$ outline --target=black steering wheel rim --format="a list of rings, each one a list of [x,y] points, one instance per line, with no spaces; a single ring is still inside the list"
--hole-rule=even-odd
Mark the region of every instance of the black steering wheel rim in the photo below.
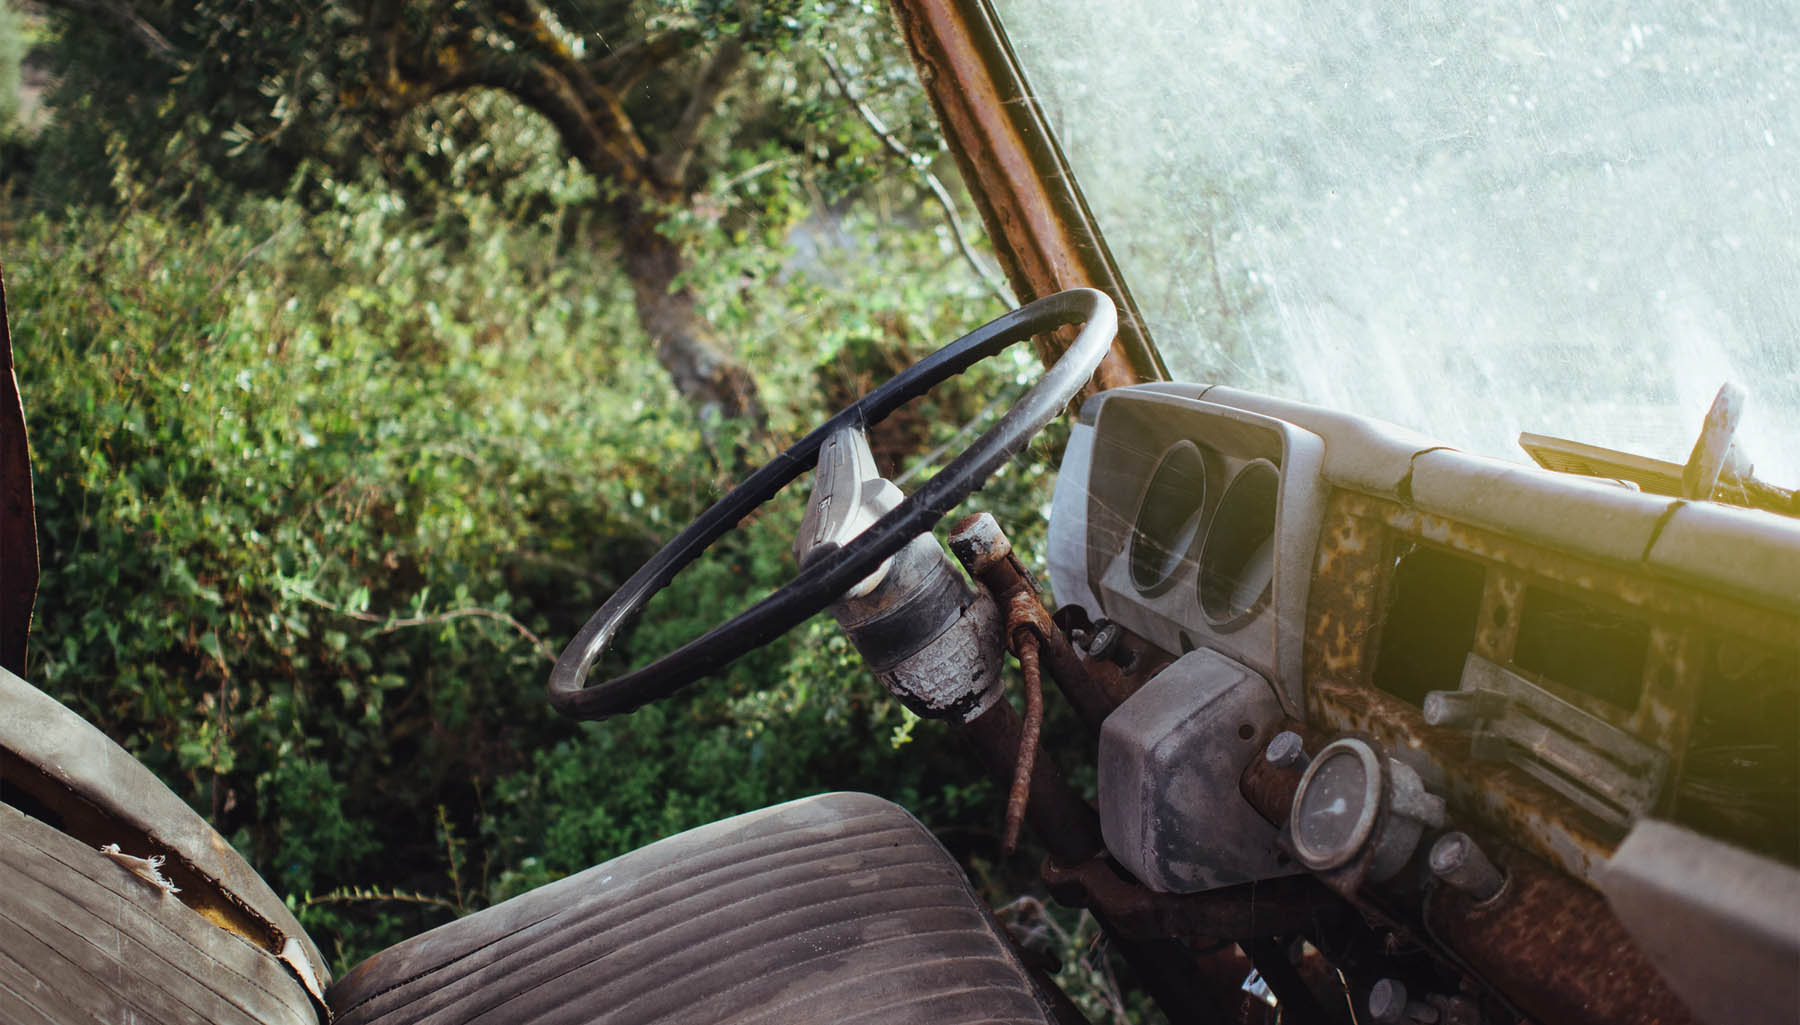
[[[603,603],[561,653],[547,685],[550,702],[559,713],[578,719],[601,719],[635,710],[719,670],[817,614],[973,493],[1073,399],[1106,354],[1116,332],[1116,311],[1108,296],[1082,287],[1047,296],[996,319],[944,347],[856,401],[747,478],[668,543]],[[1075,323],[1085,323],[1074,342],[1003,417],[940,472],[849,543],[810,562],[794,579],[734,618],[643,667],[598,684],[584,683],[593,665],[653,597],[716,540],[814,464],[824,440],[845,425],[871,426],[930,388],[1022,340]]]

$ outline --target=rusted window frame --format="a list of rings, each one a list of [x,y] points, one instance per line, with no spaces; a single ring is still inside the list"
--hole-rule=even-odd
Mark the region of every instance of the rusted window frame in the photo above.
[[[1094,287],[1110,295],[1120,312],[1120,329],[1113,349],[1096,372],[1089,392],[1169,378],[1167,369],[1151,341],[1140,312],[1076,184],[1067,161],[1026,84],[1015,55],[1000,29],[998,18],[987,0],[890,0],[912,58],[1008,278],[1022,302],[1071,287]],[[1046,358],[1060,354],[1072,333],[1046,341]]]

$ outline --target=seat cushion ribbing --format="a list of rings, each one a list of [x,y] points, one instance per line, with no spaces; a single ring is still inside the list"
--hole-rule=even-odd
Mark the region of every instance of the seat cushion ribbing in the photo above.
[[[729,819],[671,837],[399,944],[359,965],[330,988],[328,1000],[342,1025],[471,1024],[586,1025],[590,1023],[873,1023],[1049,1022],[1047,1005],[952,859],[923,827],[899,806],[872,796],[840,793],[813,797]]]
[[[240,936],[220,928],[169,892],[122,866],[120,862],[7,805],[0,805],[0,862],[7,878],[0,886],[0,1021],[13,1025],[190,1025],[316,1025],[319,1013],[305,988],[277,959]]]

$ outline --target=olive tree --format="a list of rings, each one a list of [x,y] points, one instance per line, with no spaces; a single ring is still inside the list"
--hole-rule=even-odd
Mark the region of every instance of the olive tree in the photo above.
[[[617,0],[442,2],[435,0],[274,0],[253,5],[223,0],[56,0],[68,64],[63,109],[83,111],[79,130],[100,135],[89,149],[125,150],[149,170],[163,163],[179,138],[204,172],[239,188],[286,189],[299,169],[315,163],[340,168],[372,159],[391,176],[430,174],[434,107],[482,93],[501,93],[551,125],[565,155],[592,177],[592,219],[570,236],[573,243],[611,245],[632,284],[636,315],[670,380],[704,421],[721,416],[764,421],[755,377],[703,317],[685,280],[692,261],[677,226],[708,201],[707,182],[760,178],[750,218],[783,225],[811,205],[803,197],[823,179],[830,188],[870,177],[885,148],[931,153],[937,146],[915,90],[905,90],[897,136],[878,141],[827,74],[825,48],[841,48],[876,95],[910,74],[876,5],[825,0],[684,0],[674,3]],[[211,203],[185,174],[164,186],[187,189],[190,202]]]

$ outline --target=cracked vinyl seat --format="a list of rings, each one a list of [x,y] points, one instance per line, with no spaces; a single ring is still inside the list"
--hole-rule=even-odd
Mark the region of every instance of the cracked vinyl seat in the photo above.
[[[332,1020],[373,1025],[492,1023],[883,1023],[1050,1022],[1052,995],[1037,988],[952,859],[914,818],[889,802],[863,794],[827,794],[751,813],[683,833],[408,940],[369,959],[330,987],[323,958],[283,902],[206,822],[121,748],[60,703],[0,668],[0,863],[11,881],[0,889],[0,1021],[25,1025],[106,1022],[315,1025]]]
[[[893,803],[863,794],[837,793],[809,798],[724,820],[671,837],[401,943],[368,959],[335,983],[326,996],[339,1025],[506,1023],[512,1025],[779,1023],[897,1023],[1052,1022],[1055,1014],[952,859],[917,821]]]

